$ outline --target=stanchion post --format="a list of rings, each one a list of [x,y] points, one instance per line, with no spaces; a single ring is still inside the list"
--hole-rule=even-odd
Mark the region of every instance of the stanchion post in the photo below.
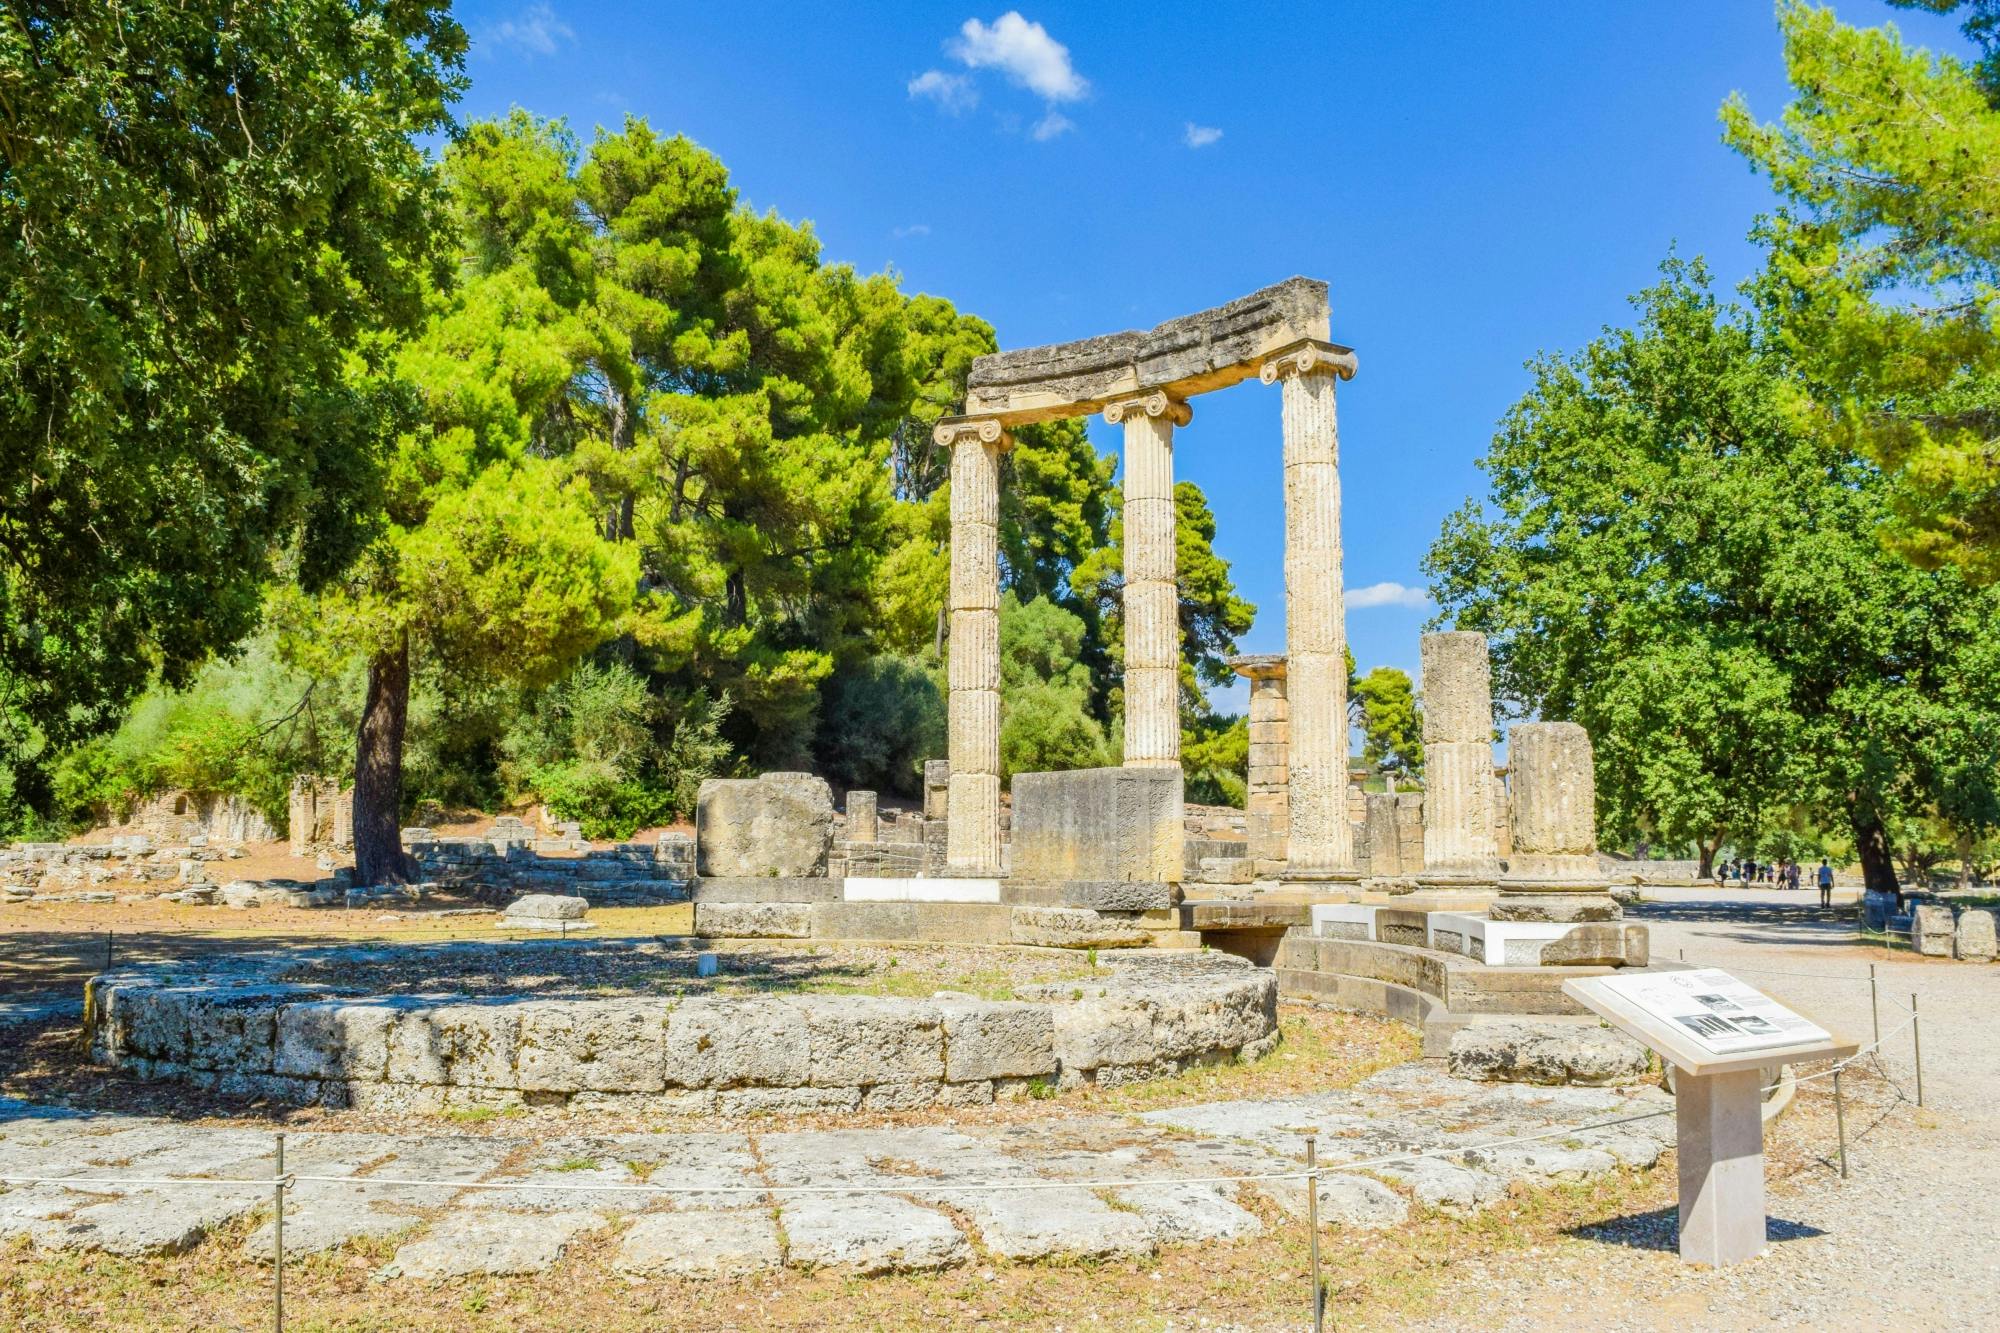
[[[1835,1104],[1838,1139],[1840,1174],[1843,1181],[1848,1178],[1849,1172],[1844,1113],[1844,1100],[1841,1083],[1841,1071],[1837,1067],[1833,1074],[1833,1088]]]
[[[107,973],[112,968],[113,954],[113,931],[107,930],[105,934],[104,969]]]
[[[273,1252],[274,1264],[274,1328],[277,1333],[283,1333],[284,1321],[284,1206],[285,1183],[284,1152],[285,1135],[280,1131],[275,1137]]]
[[[1881,1038],[1879,1016],[1879,1003],[1878,988],[1875,963],[1869,963],[1869,981],[1871,993],[1871,1016],[1873,1027],[1873,1043],[1879,1048]]]
[[[1324,1298],[1321,1280],[1318,1200],[1319,1175],[1316,1157],[1316,1135],[1307,1135],[1305,1140],[1307,1173],[1310,1270],[1312,1297],[1312,1325],[1315,1333],[1324,1333]]]
[[[1918,1013],[1918,995],[1913,992],[1911,998],[1913,1049],[1915,1065],[1916,1101],[1919,1107],[1924,1106],[1923,1079],[1920,1028]]]

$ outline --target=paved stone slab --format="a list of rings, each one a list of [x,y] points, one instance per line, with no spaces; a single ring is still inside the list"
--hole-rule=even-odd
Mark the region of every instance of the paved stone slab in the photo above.
[[[624,1233],[614,1265],[619,1272],[646,1277],[709,1278],[738,1277],[777,1268],[781,1261],[778,1229],[768,1212],[736,1211],[695,1211],[644,1215]]]
[[[963,1264],[972,1257],[971,1247],[949,1216],[888,1193],[864,1195],[806,1195],[785,1197],[779,1210],[787,1241],[789,1262],[795,1267],[843,1267],[864,1274],[942,1269]]]
[[[574,1238],[603,1224],[597,1214],[580,1210],[554,1213],[521,1213],[488,1211],[458,1212],[446,1217],[423,1236],[402,1246],[380,1276],[424,1279],[482,1274],[505,1275],[542,1272],[554,1265]]]

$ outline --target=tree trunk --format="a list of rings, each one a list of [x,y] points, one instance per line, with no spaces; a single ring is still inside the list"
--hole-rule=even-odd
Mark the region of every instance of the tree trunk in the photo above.
[[[1862,869],[1865,889],[1893,893],[1898,892],[1898,884],[1886,830],[1878,818],[1855,815],[1850,817]]]
[[[410,655],[406,632],[395,650],[376,655],[369,663],[366,701],[358,733],[352,815],[356,884],[362,886],[411,883],[415,868],[401,847],[400,834],[402,763],[410,684]]]
[[[1697,878],[1703,880],[1712,879],[1714,872],[1714,859],[1725,836],[1724,832],[1718,831],[1712,843],[1697,842],[1699,861]]]

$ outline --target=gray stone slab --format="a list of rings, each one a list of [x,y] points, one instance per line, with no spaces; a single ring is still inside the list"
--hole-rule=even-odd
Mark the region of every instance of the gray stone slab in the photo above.
[[[1182,876],[1183,776],[1178,768],[1120,768],[1017,774],[1013,781],[1011,873],[1037,880],[1178,882]]]
[[[698,904],[717,903],[811,903],[840,901],[842,880],[821,875],[808,877],[706,877],[695,880],[691,893],[692,900]]]
[[[826,873],[832,833],[831,791],[824,780],[805,773],[770,772],[753,779],[710,779],[702,783],[697,798],[696,869],[702,877],[765,877],[822,876]]]
[[[753,1210],[656,1213],[640,1216],[624,1234],[613,1266],[620,1272],[642,1277],[709,1278],[734,1278],[778,1268],[781,1258],[778,1229],[768,1210]]]
[[[785,1196],[780,1203],[780,1217],[786,1235],[789,1263],[800,1268],[839,1267],[865,1274],[942,1269],[966,1263],[972,1256],[971,1246],[948,1215],[890,1194]]]
[[[494,1275],[530,1274],[545,1271],[558,1261],[574,1238],[603,1224],[595,1212],[577,1211],[549,1213],[518,1213],[491,1211],[468,1211],[449,1214],[424,1235],[403,1245],[378,1276],[429,1279],[481,1274]]]

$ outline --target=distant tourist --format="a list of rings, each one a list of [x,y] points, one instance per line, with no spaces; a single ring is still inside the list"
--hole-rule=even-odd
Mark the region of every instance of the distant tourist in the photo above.
[[[1816,872],[1816,879],[1822,907],[1830,907],[1833,884],[1833,873],[1827,860],[1823,858]]]

